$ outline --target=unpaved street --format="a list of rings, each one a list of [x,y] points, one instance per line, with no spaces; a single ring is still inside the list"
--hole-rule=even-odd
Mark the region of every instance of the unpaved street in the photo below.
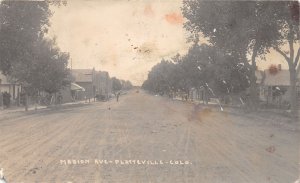
[[[119,103],[114,100],[56,110],[41,111],[35,114],[26,115],[0,121],[0,167],[4,168],[4,175],[9,183],[43,183],[60,183],[64,182],[83,183],[91,183],[95,182],[104,183],[116,182],[121,183],[154,183],[158,182],[179,183],[240,183],[244,182],[257,183],[269,182],[292,183],[299,177],[299,130],[283,125],[281,121],[265,120],[263,118],[249,117],[202,108],[196,109],[192,104],[174,101],[162,97],[149,95],[144,92],[137,93],[133,91],[125,95],[121,95]],[[77,160],[76,162],[67,160]]]

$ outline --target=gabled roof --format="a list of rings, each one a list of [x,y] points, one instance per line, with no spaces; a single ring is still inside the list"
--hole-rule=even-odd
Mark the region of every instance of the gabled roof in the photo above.
[[[72,72],[73,77],[75,78],[75,82],[92,82],[92,78],[93,70],[91,69],[73,69]]]

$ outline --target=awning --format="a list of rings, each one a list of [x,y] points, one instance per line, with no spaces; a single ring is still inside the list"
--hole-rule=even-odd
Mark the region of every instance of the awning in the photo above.
[[[85,91],[85,89],[79,85],[75,83],[71,83],[71,90],[81,91]]]

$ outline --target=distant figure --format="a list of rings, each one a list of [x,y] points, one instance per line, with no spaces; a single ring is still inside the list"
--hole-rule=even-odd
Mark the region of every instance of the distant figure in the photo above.
[[[119,101],[120,92],[118,92],[116,96],[117,102]]]
[[[59,92],[57,99],[58,104],[62,104],[63,97],[61,93]]]

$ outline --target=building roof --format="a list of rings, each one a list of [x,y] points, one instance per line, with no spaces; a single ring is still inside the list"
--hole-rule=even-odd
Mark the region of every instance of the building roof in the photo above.
[[[92,80],[93,70],[91,69],[73,69],[72,71],[72,75],[75,79],[75,82],[92,82]]]
[[[290,86],[290,75],[289,70],[279,70],[276,74],[270,73],[269,69],[264,71],[265,77],[263,83],[264,85],[269,86]],[[296,85],[299,85],[300,83],[299,84],[300,78],[298,73],[298,84]]]

